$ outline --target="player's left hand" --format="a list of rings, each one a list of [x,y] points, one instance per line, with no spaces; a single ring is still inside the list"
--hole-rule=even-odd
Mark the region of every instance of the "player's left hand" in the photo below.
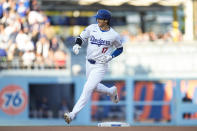
[[[77,44],[76,43],[73,47],[73,51],[77,56],[79,52],[79,49],[82,47]]]
[[[102,59],[99,61],[102,63],[106,63],[112,60],[112,56],[110,55],[104,55]]]

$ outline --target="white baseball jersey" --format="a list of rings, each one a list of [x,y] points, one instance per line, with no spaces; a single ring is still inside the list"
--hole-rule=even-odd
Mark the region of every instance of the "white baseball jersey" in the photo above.
[[[84,41],[88,43],[87,51],[87,55],[86,58],[88,59],[92,59],[96,60],[100,58],[105,54],[110,55],[114,49],[114,47],[117,48],[123,47],[122,46],[121,40],[119,35],[111,26],[109,31],[101,31],[98,25],[99,24],[90,24],[80,35],[80,36]]]
[[[88,42],[87,53],[87,54],[86,58],[95,60],[96,62],[105,55],[109,55],[113,52],[114,48],[118,48],[122,47],[122,43],[121,42],[120,37],[117,32],[115,32],[111,27],[109,31],[101,31],[98,25],[97,24],[93,24],[89,26],[80,34],[80,37],[86,42]],[[91,64],[90,62],[86,61],[86,74],[87,80],[85,84],[81,95],[79,99],[75,105],[71,113],[69,113],[69,114],[72,120],[76,115],[85,105],[88,101],[89,97],[90,98],[93,91],[97,91],[101,93],[112,95],[113,94],[113,90],[100,83],[104,76],[107,70],[108,66],[108,64]]]

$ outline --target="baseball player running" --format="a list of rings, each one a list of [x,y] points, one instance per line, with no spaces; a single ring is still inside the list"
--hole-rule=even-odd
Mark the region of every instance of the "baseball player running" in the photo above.
[[[112,101],[113,102],[118,104],[119,100],[117,92],[117,88],[114,86],[110,88],[109,88],[104,85],[100,83],[103,78],[105,73],[106,73],[108,66],[108,62],[123,52],[123,47],[118,33],[114,31],[114,29],[110,27],[109,23],[111,18],[111,12],[107,10],[103,9],[99,9],[96,15],[97,24],[92,24],[88,26],[85,30],[81,32],[80,36],[76,38],[75,44],[73,47],[73,51],[76,55],[79,53],[79,49],[81,48],[82,43],[88,43],[87,49],[86,64],[86,74],[87,80],[85,84],[81,95],[74,107],[72,111],[73,112],[67,113],[67,111],[64,115],[64,117],[65,121],[69,124],[75,117],[79,111],[83,108],[88,101],[91,96],[93,91],[95,91],[109,95]]]

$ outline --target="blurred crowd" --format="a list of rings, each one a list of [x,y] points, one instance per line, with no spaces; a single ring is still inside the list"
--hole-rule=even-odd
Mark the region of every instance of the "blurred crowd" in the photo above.
[[[162,30],[161,33],[156,33],[155,31],[145,32],[144,33],[140,30],[136,33],[138,34],[133,34],[128,31],[130,30],[123,30],[121,33],[121,35],[123,42],[138,43],[144,43],[153,42],[153,43],[155,42],[159,44],[166,43],[166,42],[170,43],[168,42],[174,43],[178,42],[183,41],[183,35],[179,28],[179,25],[177,21],[173,21],[175,22],[172,22],[171,27],[168,31],[162,33]]]
[[[0,59],[1,63],[0,67],[8,69],[11,68],[45,68],[49,69],[51,68],[55,69],[66,68],[66,64],[68,57],[68,53],[65,46],[60,38],[52,27],[48,18],[40,9],[37,3],[37,0],[1,0],[0,3]]]
[[[0,69],[8,69],[12,68],[17,69],[32,69],[36,68],[41,69],[65,69],[67,64],[69,60],[69,49],[71,49],[69,46],[69,41],[73,41],[74,37],[63,38],[57,34],[55,30],[52,26],[49,19],[40,8],[37,0],[0,0]],[[154,42],[158,43],[173,42],[178,42],[183,40],[182,34],[179,28],[178,22],[174,21],[172,24],[172,29],[165,33],[157,33],[153,31],[147,32],[137,31],[137,33],[133,34],[127,29],[120,31],[121,36],[124,43],[143,43]],[[72,67],[75,68],[76,66]]]

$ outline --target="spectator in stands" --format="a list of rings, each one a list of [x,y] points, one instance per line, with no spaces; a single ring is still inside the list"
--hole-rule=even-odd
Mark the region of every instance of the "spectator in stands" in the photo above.
[[[26,16],[29,11],[29,0],[18,0],[18,4],[16,6],[16,10],[19,15],[22,19],[26,17]]]
[[[54,53],[55,52],[59,49],[59,45],[58,38],[57,37],[53,37],[51,40],[50,45],[50,51],[51,49]]]
[[[150,32],[148,33],[149,37],[149,40],[152,41],[156,41],[157,39],[157,37],[155,33],[154,32]]]
[[[39,25],[44,22],[44,16],[40,10],[39,12],[34,10],[29,12],[27,17],[28,21],[28,24],[29,22],[30,26],[33,26],[35,24],[39,24]]]
[[[35,10],[36,11],[40,10],[40,6],[39,8],[38,1],[36,0],[31,0],[30,3],[30,10]]]
[[[53,36],[54,38],[56,33],[53,27],[51,25],[49,20],[47,16],[43,16],[44,20],[43,23],[44,21],[43,32],[47,37],[49,40],[52,40]]]
[[[3,11],[3,15],[0,21],[3,25],[4,23],[5,28],[8,24],[7,20],[9,16],[9,11]]]
[[[17,14],[14,12],[10,12],[10,17],[8,19],[9,24],[8,22],[9,25],[5,28],[5,30],[7,33],[9,37],[9,40],[10,42],[15,44],[16,40],[16,37],[18,33],[21,29],[22,27],[21,28],[21,23],[19,18]]]
[[[12,0],[2,0],[3,8],[3,12],[7,11],[11,8],[10,7]]]
[[[36,43],[38,42],[40,34],[39,31],[39,26],[40,25],[36,24],[34,26],[33,24],[31,31],[30,29],[31,33],[31,39],[34,45],[35,51],[36,49]]]
[[[18,56],[22,56],[25,50],[26,44],[26,43],[30,41],[31,39],[24,31],[24,29],[21,29],[17,35],[16,38],[17,49],[18,48],[20,52],[20,55]]]
[[[29,12],[27,18],[28,22],[30,25],[31,26],[35,25],[33,24],[38,24],[38,20],[37,20],[40,16],[40,14],[36,11],[33,10]]]
[[[30,41],[26,43],[25,51],[22,57],[23,62],[23,66],[26,68],[30,68],[29,69],[33,66],[33,63],[35,59],[34,46],[32,42]]]
[[[61,69],[66,67],[66,63],[68,58],[66,52],[63,50],[66,48],[63,44],[61,40],[57,38],[59,37],[55,36],[54,36],[51,41],[50,46],[50,52],[52,59],[53,57],[53,63],[56,65],[54,65],[56,69]],[[63,46],[65,47],[62,47]]]
[[[182,40],[182,34],[180,30],[179,29],[179,25],[178,21],[174,21],[172,24],[172,31],[171,29],[170,34],[172,38],[173,42],[177,42]]]
[[[42,35],[36,44],[36,64],[40,67],[44,68],[45,64],[46,61],[47,62],[49,63],[46,63],[46,65],[48,65],[52,63],[49,59],[49,61],[46,60],[49,58],[49,49],[50,45],[48,40],[46,36],[44,34],[43,37]]]
[[[51,26],[48,17],[42,12],[37,4],[37,0],[31,0],[31,6],[30,4],[30,0],[1,0],[0,3],[0,47],[6,54],[6,60],[10,61],[14,64],[17,59],[17,62],[21,61],[20,59],[24,60],[23,65],[27,66],[31,66],[35,58],[35,52],[38,57],[35,62],[42,66],[53,66],[53,62],[57,64],[57,68],[65,67],[65,61],[66,60],[62,61],[66,56],[62,50],[63,50],[59,44],[59,40],[57,45],[53,44],[51,47],[52,51],[49,51],[49,40],[52,40],[54,44],[57,42],[54,37],[55,37],[55,32]],[[54,59],[54,55],[57,57]],[[33,42],[33,47],[31,46]],[[45,38],[42,37],[45,36]]]
[[[57,69],[61,69],[66,68],[66,66],[67,54],[63,52],[63,51],[59,49],[60,50],[58,50],[54,52],[54,56],[55,68]]]
[[[8,38],[6,34],[5,33],[5,25],[4,24],[0,24],[0,48],[4,49],[5,51],[8,46],[7,45]]]
[[[42,118],[52,118],[53,114],[51,109],[50,109],[47,97],[42,97],[42,99],[40,105],[38,107],[39,111],[38,109],[38,113],[39,115],[38,116]]]
[[[182,100],[184,103],[192,103],[192,100],[189,96],[187,92]],[[188,119],[191,118],[191,113],[187,113],[189,112],[185,113],[184,112],[183,117],[184,119]]]
[[[164,42],[172,42],[172,39],[169,32],[167,32],[163,34],[163,38],[162,38]]]

